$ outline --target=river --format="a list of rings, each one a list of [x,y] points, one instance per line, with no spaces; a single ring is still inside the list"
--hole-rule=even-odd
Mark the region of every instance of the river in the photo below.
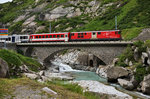
[[[104,78],[99,76],[94,72],[85,71],[75,70],[73,69],[68,65],[61,63],[56,62],[52,62],[53,65],[55,65],[59,66],[59,71],[62,72],[67,72],[71,73],[71,75],[76,79],[72,80],[76,82],[80,81],[78,82],[82,81],[87,82],[85,83],[93,81],[92,84],[93,82],[93,84],[99,82],[100,82],[99,84],[102,88],[102,84],[105,85],[107,85],[103,87],[111,86],[109,89],[110,91],[113,86],[116,90],[117,89],[119,92],[122,92],[131,96],[132,96],[145,99],[150,99],[150,96],[146,95],[145,95],[142,93],[134,91],[129,91],[123,88],[119,85],[115,83],[108,83],[106,78],[105,80]],[[113,92],[115,92],[114,88],[113,90],[112,88]],[[118,94],[117,90],[116,93]],[[95,81],[97,81],[98,82],[94,82]],[[89,85],[91,86],[90,83]]]

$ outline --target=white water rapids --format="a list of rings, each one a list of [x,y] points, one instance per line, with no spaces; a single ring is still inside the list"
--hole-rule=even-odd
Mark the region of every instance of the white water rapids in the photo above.
[[[70,72],[75,71],[79,71],[81,70],[76,70],[72,69],[69,65],[61,63],[62,62],[53,62],[55,61],[51,62],[53,65],[59,66],[59,72]]]

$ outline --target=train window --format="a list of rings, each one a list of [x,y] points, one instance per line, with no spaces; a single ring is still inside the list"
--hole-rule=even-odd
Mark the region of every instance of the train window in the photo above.
[[[50,35],[50,38],[52,38],[52,35]]]
[[[45,36],[42,36],[42,38],[45,38]]]
[[[85,35],[87,34],[86,32]]]
[[[80,34],[83,35],[83,33]]]
[[[61,37],[64,37],[64,35],[61,35]]]
[[[38,36],[35,37],[38,38]]]
[[[74,36],[74,33],[72,33],[71,36]]]
[[[53,35],[53,38],[56,38],[56,35]]]
[[[48,38],[48,35],[45,37]]]
[[[41,38],[41,36],[38,37]]]
[[[67,35],[64,36],[67,37]]]
[[[115,34],[118,34],[116,31]]]
[[[83,36],[80,37],[83,38]]]
[[[95,32],[93,32],[93,35],[95,35]]]
[[[23,39],[27,39],[27,36],[23,36]]]
[[[98,32],[99,36],[101,33],[102,32]]]
[[[25,36],[25,39],[28,39],[28,36]]]
[[[20,36],[20,39],[22,39],[22,36]]]
[[[61,36],[57,35],[57,39],[58,38]]]

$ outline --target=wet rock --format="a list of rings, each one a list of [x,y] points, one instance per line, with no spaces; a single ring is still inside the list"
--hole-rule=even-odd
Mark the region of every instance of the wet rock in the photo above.
[[[141,84],[142,87],[141,88],[142,92],[150,95],[150,74],[146,76],[145,75],[144,79]]]
[[[133,90],[134,88],[134,84],[133,86],[132,82],[129,81],[124,79],[118,79],[118,83],[124,88],[128,90]]]
[[[143,64],[148,65],[147,60],[148,62],[148,54],[146,52],[142,52],[142,57],[141,55],[142,62]]]
[[[0,78],[10,77],[9,76],[9,68],[7,62],[0,58]]]
[[[96,73],[102,77],[107,78],[107,71],[108,67],[104,66],[99,66],[97,69]]]
[[[107,74],[107,78],[109,82],[116,82],[118,78],[123,78],[128,77],[129,73],[130,72],[126,69],[122,67],[110,67],[107,69],[107,73],[105,74]]]

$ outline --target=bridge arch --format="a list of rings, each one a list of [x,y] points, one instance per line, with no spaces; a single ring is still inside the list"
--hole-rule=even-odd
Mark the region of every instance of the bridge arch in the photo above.
[[[68,49],[64,49],[58,50],[52,53],[50,53],[48,57],[47,57],[43,60],[43,64],[48,67],[51,66],[51,59],[52,61],[55,57],[55,55],[59,56],[57,55],[62,55],[70,52],[67,51],[73,50],[76,51],[74,50],[78,51],[77,50],[81,53],[84,53],[82,57],[82,55],[80,56],[78,56],[78,58],[82,66],[83,65],[87,66],[98,67],[100,65],[106,65],[106,63],[102,62],[104,61],[92,53],[90,52],[84,52],[86,51],[82,49],[78,49],[66,48]]]

